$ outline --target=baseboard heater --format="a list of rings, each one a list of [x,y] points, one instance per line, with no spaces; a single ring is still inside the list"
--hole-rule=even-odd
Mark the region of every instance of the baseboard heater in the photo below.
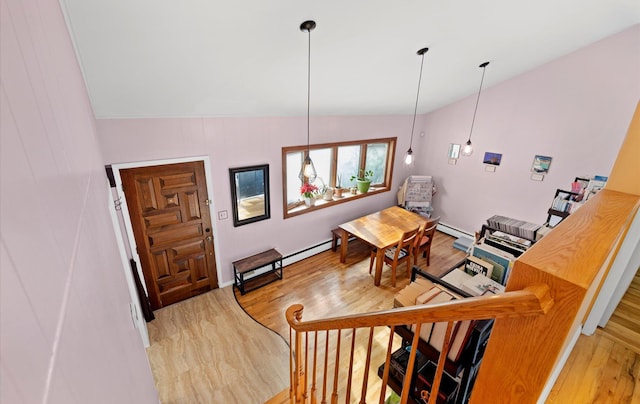
[[[283,267],[289,265],[327,250],[331,249],[331,239],[326,241],[293,253],[285,256],[283,256]],[[350,237],[349,241],[355,240],[355,237]],[[338,251],[339,254],[339,248]]]
[[[454,241],[453,247],[457,249],[465,252],[469,251],[469,249],[473,244],[475,240],[475,236],[446,224],[439,223],[437,229],[442,232],[451,236],[456,237],[456,241]]]

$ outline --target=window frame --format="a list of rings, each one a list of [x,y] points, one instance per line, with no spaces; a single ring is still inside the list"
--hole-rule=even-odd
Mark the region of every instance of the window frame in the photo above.
[[[327,143],[282,147],[282,166],[283,218],[285,219],[318,210],[364,198],[391,190],[391,185],[393,177],[393,171],[396,151],[397,137],[389,137],[385,138],[379,138]],[[366,163],[367,145],[374,143],[386,143],[388,148],[386,159],[386,167],[382,183],[372,183],[368,192],[363,194],[352,194],[348,191],[343,198],[327,201],[319,198],[314,206],[305,207],[304,202],[300,201],[290,204],[287,203],[287,154],[294,152],[303,152],[303,157],[307,150],[322,149],[332,149],[330,176],[327,186],[330,186],[336,182],[337,170],[337,151],[339,147],[348,146],[360,146],[360,161],[358,162],[360,169],[364,169]],[[350,178],[352,174],[348,174],[347,178]],[[343,176],[343,183],[345,179]]]

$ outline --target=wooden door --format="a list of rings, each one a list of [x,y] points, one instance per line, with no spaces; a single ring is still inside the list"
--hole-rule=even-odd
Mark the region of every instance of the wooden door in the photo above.
[[[202,161],[120,170],[124,191],[128,206],[138,252],[152,308],[154,310],[205,292],[218,287],[210,212],[204,172],[204,165]]]

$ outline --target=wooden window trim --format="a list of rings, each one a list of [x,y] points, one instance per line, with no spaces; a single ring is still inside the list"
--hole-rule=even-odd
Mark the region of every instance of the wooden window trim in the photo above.
[[[366,156],[366,150],[367,144],[376,143],[386,143],[388,147],[385,175],[383,183],[377,184],[372,183],[368,192],[364,194],[358,194],[354,195],[347,191],[343,198],[327,201],[323,199],[318,199],[314,206],[307,207],[301,200],[292,204],[287,204],[287,154],[293,152],[305,152],[307,149],[307,145],[282,147],[282,169],[283,215],[284,219],[345,203],[390,191],[393,175],[393,171],[397,141],[397,137],[389,137],[387,138],[379,138],[330,143],[314,144],[308,146],[310,150],[332,148],[332,169],[330,175],[329,184],[335,184],[336,177],[336,173],[334,168],[337,164],[337,148],[345,146],[364,146],[360,156],[360,167],[364,167]]]

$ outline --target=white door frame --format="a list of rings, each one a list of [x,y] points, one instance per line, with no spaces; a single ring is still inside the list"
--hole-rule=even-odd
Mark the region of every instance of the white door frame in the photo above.
[[[215,212],[213,205],[213,187],[211,181],[210,161],[208,156],[194,156],[181,158],[143,161],[128,163],[119,163],[111,165],[116,186],[116,190],[121,202],[121,210],[125,227],[124,231],[127,237],[132,257],[128,257],[126,251],[121,249],[121,253],[126,262],[131,258],[136,262],[139,276],[147,293],[146,284],[139,256],[137,252],[134,235],[126,199],[124,195],[120,170],[134,168],[138,168],[150,166],[176,164],[180,163],[202,161],[204,166],[206,188],[209,200],[211,201],[208,206],[210,215],[212,228],[214,239],[214,251],[219,251],[218,246],[217,229],[214,218],[213,212]],[[216,252],[215,259],[218,288],[220,284],[221,275],[220,270],[219,256]],[[143,341],[147,347],[149,346],[148,337],[145,322],[144,327],[144,333],[147,334],[146,341],[143,335]],[[116,231],[122,231],[119,225]],[[138,299],[137,293],[132,298]],[[118,224],[114,221],[114,226]]]

